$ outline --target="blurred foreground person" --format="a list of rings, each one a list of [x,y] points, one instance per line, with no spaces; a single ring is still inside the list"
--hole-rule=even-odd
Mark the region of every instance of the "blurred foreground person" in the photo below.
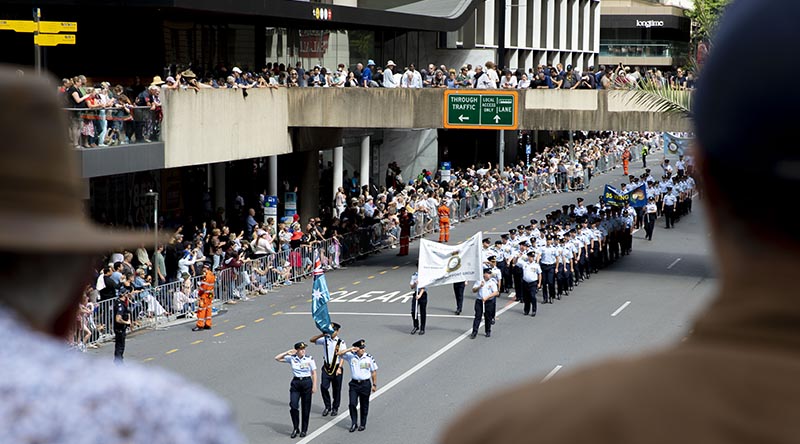
[[[751,66],[768,66],[776,59],[786,60],[783,72],[800,72],[800,57],[781,58],[786,43],[800,41],[800,2],[769,0],[740,0],[730,5],[699,81],[693,111],[699,152],[695,153],[705,185],[706,202],[719,276],[718,298],[695,322],[693,334],[685,342],[646,356],[603,363],[542,384],[537,380],[502,392],[472,407],[450,426],[441,441],[446,444],[496,443],[784,443],[799,441],[800,383],[800,295],[793,277],[800,268],[800,232],[785,212],[785,198],[800,185],[800,153],[793,133],[800,118],[800,88],[741,89],[740,80],[730,74],[730,68],[746,58]],[[757,40],[747,35],[745,29],[759,29]],[[758,188],[741,177],[758,177]]]
[[[0,65],[0,144],[4,165],[0,172],[0,303],[0,395],[0,419],[0,443],[74,444],[178,444],[243,443],[232,422],[230,411],[222,401],[172,375],[135,366],[119,367],[104,360],[95,360],[68,350],[65,339],[71,333],[85,283],[90,279],[92,257],[112,248],[138,246],[153,239],[149,235],[109,232],[90,223],[83,214],[82,187],[74,152],[68,145],[66,112],[61,111],[51,79],[18,76],[14,68]]]

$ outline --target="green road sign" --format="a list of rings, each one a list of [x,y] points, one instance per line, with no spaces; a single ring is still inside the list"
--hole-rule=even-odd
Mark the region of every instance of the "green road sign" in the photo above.
[[[518,125],[517,95],[516,91],[478,91],[446,90],[445,94],[443,123],[445,128],[468,129],[517,129]]]

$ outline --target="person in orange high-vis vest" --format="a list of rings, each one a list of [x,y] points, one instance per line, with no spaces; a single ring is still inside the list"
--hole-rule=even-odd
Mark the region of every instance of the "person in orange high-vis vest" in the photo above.
[[[192,329],[193,331],[208,330],[212,329],[212,307],[214,296],[214,290],[216,277],[210,268],[210,264],[206,261],[203,265],[204,274],[199,286],[198,292],[199,308],[197,312],[197,319],[196,326]]]
[[[628,176],[629,172],[629,165],[631,157],[630,149],[626,148],[625,147],[624,153],[623,151],[622,158],[624,175]]]
[[[438,207],[439,225],[439,243],[445,243],[449,241],[450,221],[450,210],[447,204],[448,198],[443,199]]]

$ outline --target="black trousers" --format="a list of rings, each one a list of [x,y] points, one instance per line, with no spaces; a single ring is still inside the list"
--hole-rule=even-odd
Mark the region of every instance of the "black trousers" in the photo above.
[[[307,433],[311,407],[312,391],[312,377],[302,378],[298,378],[294,377],[290,385],[290,413],[294,430],[300,430]],[[300,412],[299,408],[302,408],[302,430],[300,427]]]
[[[418,300],[414,295],[411,300],[411,314],[414,328],[418,328],[423,331],[425,330],[426,322],[426,311],[428,299],[427,296],[427,292],[426,290]],[[419,316],[417,316],[417,307],[419,312]]]
[[[656,218],[656,213],[647,213],[645,216],[644,229],[645,227],[646,237],[648,240],[652,240],[653,233],[657,216]]]
[[[341,373],[336,376],[335,372],[333,376],[329,375],[324,370],[320,373],[322,374],[320,387],[321,389],[321,395],[326,409],[339,410],[341,399],[341,392],[343,375]],[[329,391],[330,388],[332,392],[332,403],[331,400],[331,395]]]
[[[675,219],[674,210],[674,206],[669,205],[665,205],[664,208],[664,213],[666,224],[666,228],[674,227],[674,217]]]
[[[569,270],[568,265],[564,264],[560,264],[558,268],[556,276],[557,284],[557,294],[560,296],[564,294],[569,291]]]
[[[484,321],[484,328],[486,333],[491,333],[491,321],[494,317],[496,304],[494,297],[488,301],[485,302],[480,299],[476,299],[474,307],[475,309],[475,316],[473,322],[473,333],[477,334],[482,317]]]
[[[538,288],[538,281],[528,282],[523,281],[524,291],[523,289],[524,314],[527,315],[530,313],[536,314],[537,310],[537,304],[536,295]]]
[[[555,264],[541,264],[542,272],[542,279],[543,301],[546,303],[552,299],[556,297],[555,286]]]
[[[125,349],[126,336],[127,336],[126,329],[121,331],[115,331],[114,334],[115,339],[114,358],[115,363],[119,364],[123,362],[123,357]]]
[[[516,264],[513,268],[511,273],[512,275],[513,284],[516,295],[514,296],[517,301],[523,300],[524,292],[524,288],[522,284],[522,271]]]
[[[369,400],[372,386],[371,381],[368,379],[363,381],[351,380],[349,384],[349,409],[352,425],[358,425],[357,408],[360,402],[360,426],[366,426],[369,407]]]
[[[457,282],[453,284],[454,295],[456,302],[456,310],[461,312],[463,308],[463,303],[465,286],[465,282]]]

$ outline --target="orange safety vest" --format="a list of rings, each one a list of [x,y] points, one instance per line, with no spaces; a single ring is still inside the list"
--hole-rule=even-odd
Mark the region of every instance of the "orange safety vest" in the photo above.
[[[205,306],[206,304],[209,305],[212,303],[214,295],[214,290],[216,279],[215,274],[208,269],[204,274],[203,280],[200,283],[199,294],[201,301],[201,305]]]
[[[445,218],[449,219],[450,210],[450,208],[443,204],[439,206],[438,210],[438,214],[440,218]]]

